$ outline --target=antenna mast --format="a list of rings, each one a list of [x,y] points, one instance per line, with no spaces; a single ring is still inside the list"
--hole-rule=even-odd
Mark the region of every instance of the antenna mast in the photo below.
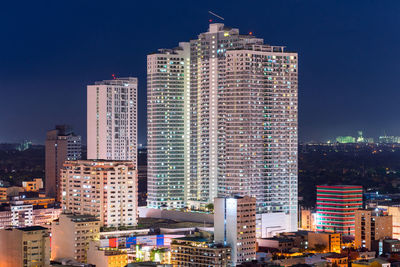
[[[224,18],[218,15],[211,11],[208,11],[208,13],[222,20],[224,20]]]

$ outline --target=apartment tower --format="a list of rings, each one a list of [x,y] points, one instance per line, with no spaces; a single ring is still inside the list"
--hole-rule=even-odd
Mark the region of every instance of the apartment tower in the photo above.
[[[148,116],[149,164],[151,159],[154,171],[149,172],[149,192],[148,203],[150,207],[163,207],[178,208],[184,206],[200,207],[208,203],[212,203],[215,197],[227,197],[235,195],[251,195],[257,199],[257,213],[267,213],[278,212],[287,214],[290,218],[290,230],[297,231],[297,78],[298,60],[297,53],[286,52],[285,47],[265,45],[263,40],[250,34],[240,34],[238,29],[230,28],[218,23],[209,25],[209,30],[190,42],[190,48],[183,42],[177,49],[165,50],[148,56],[148,106],[150,107]],[[169,128],[176,127],[178,134],[171,134]],[[183,193],[178,194],[176,188],[183,188]],[[181,165],[173,164],[172,159]],[[172,114],[181,115],[173,118]],[[177,99],[178,95],[185,98]],[[172,170],[177,170],[172,176]]]
[[[57,125],[54,130],[48,131],[46,135],[45,148],[45,188],[46,196],[56,198],[57,201],[60,201],[60,171],[64,162],[67,160],[77,160],[81,159],[81,136],[75,135],[71,127],[66,125]]]
[[[147,170],[148,180],[148,205],[155,208],[166,207],[183,208],[186,204],[188,194],[194,185],[190,184],[189,176],[189,140],[190,120],[184,118],[189,118],[190,113],[189,92],[189,54],[190,50],[189,43],[180,43],[178,48],[170,49],[161,49],[156,53],[147,56],[147,90],[148,104],[147,108],[148,130],[147,148],[148,150],[148,166]]]
[[[106,80],[97,82],[93,85],[87,85],[87,139],[88,145],[87,150],[87,159],[115,160],[128,160],[134,162],[136,167],[137,151],[137,78],[127,77],[129,78],[116,78],[113,80]]]

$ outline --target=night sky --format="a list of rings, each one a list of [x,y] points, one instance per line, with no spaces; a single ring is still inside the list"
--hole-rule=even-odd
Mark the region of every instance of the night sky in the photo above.
[[[2,1],[0,8],[0,142],[15,142],[27,139],[43,144],[46,131],[61,123],[71,124],[86,141],[86,85],[98,80],[111,79],[112,74],[119,76],[133,76],[139,78],[138,119],[139,143],[146,143],[146,55],[159,49],[176,47],[179,41],[188,41],[208,29],[209,9],[224,17],[226,25],[237,28],[243,33],[251,32],[272,45],[285,45],[289,50],[299,52],[299,132],[301,141],[323,140],[339,135],[356,135],[356,130],[363,130],[366,136],[376,137],[385,131],[389,134],[400,136],[400,1],[288,1],[284,0],[242,1],[74,1],[61,0],[40,1]]]

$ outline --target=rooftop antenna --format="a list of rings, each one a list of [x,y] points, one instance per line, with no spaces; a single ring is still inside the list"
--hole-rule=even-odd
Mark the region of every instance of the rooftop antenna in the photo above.
[[[218,15],[211,11],[208,11],[208,13],[222,20],[224,20],[224,18]]]

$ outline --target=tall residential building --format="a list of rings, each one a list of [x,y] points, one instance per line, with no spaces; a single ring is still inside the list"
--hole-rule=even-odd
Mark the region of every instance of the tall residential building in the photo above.
[[[32,226],[30,227],[6,229],[0,230],[0,265],[3,267],[11,267],[20,266],[24,267],[39,266],[50,266],[50,241],[48,229],[40,226]]]
[[[87,153],[87,159],[116,160],[128,160],[134,162],[136,167],[137,153],[137,78],[127,77],[129,78],[117,78],[113,80],[106,80],[97,82],[93,85],[87,85],[87,138],[88,142]]]
[[[231,259],[233,264],[239,264],[246,261],[250,261],[256,259],[256,198],[246,196],[244,197],[215,198],[214,203],[214,238],[215,242],[230,246],[232,254]]]
[[[218,23],[210,25],[208,32],[199,34],[198,38],[190,41],[190,49],[186,43],[181,43],[177,49],[164,50],[148,56],[148,113],[149,167],[149,187],[148,206],[153,207],[165,207],[178,208],[184,206],[200,206],[207,203],[212,203],[214,198],[236,195],[251,195],[257,198],[257,213],[281,212],[290,216],[289,230],[297,231],[297,124],[298,58],[297,53],[287,52],[283,46],[272,46],[264,44],[262,39],[249,35],[239,34],[239,30]]]
[[[80,160],[78,161],[67,161],[64,166],[61,172],[62,184],[62,209],[76,214],[98,216],[102,226],[110,226],[114,227],[126,225],[137,225],[137,173],[136,166],[130,161],[114,161]]]
[[[392,227],[392,215],[383,215],[383,213],[379,211],[371,210],[355,210],[355,244],[356,248],[365,248],[371,251],[374,241],[382,239],[387,239],[392,237],[393,228]]]
[[[148,204],[152,207],[171,207],[180,208],[186,205],[188,192],[194,185],[190,184],[189,175],[189,140],[190,120],[186,118],[190,117],[189,86],[189,60],[190,48],[188,43],[180,43],[178,48],[172,49],[160,49],[158,53],[148,55],[147,60],[147,90],[148,104],[147,108],[148,130],[147,146],[148,154]]]
[[[87,253],[89,246],[89,242],[92,240],[98,240],[100,236],[100,222],[95,216],[67,214],[61,214],[58,221],[53,222],[51,228],[52,236],[51,260],[72,259],[83,263],[87,263]]]
[[[334,186],[320,185],[317,188],[317,201],[316,205],[317,213],[317,226],[316,224],[317,231],[341,233],[344,235],[354,235],[355,231],[355,210],[362,208],[362,186],[350,185],[338,185]]]
[[[55,129],[47,132],[45,144],[45,191],[47,196],[50,197],[56,198],[57,201],[60,201],[60,170],[63,164],[67,160],[77,160],[81,159],[81,137],[74,134],[71,127],[64,125],[57,125]]]

